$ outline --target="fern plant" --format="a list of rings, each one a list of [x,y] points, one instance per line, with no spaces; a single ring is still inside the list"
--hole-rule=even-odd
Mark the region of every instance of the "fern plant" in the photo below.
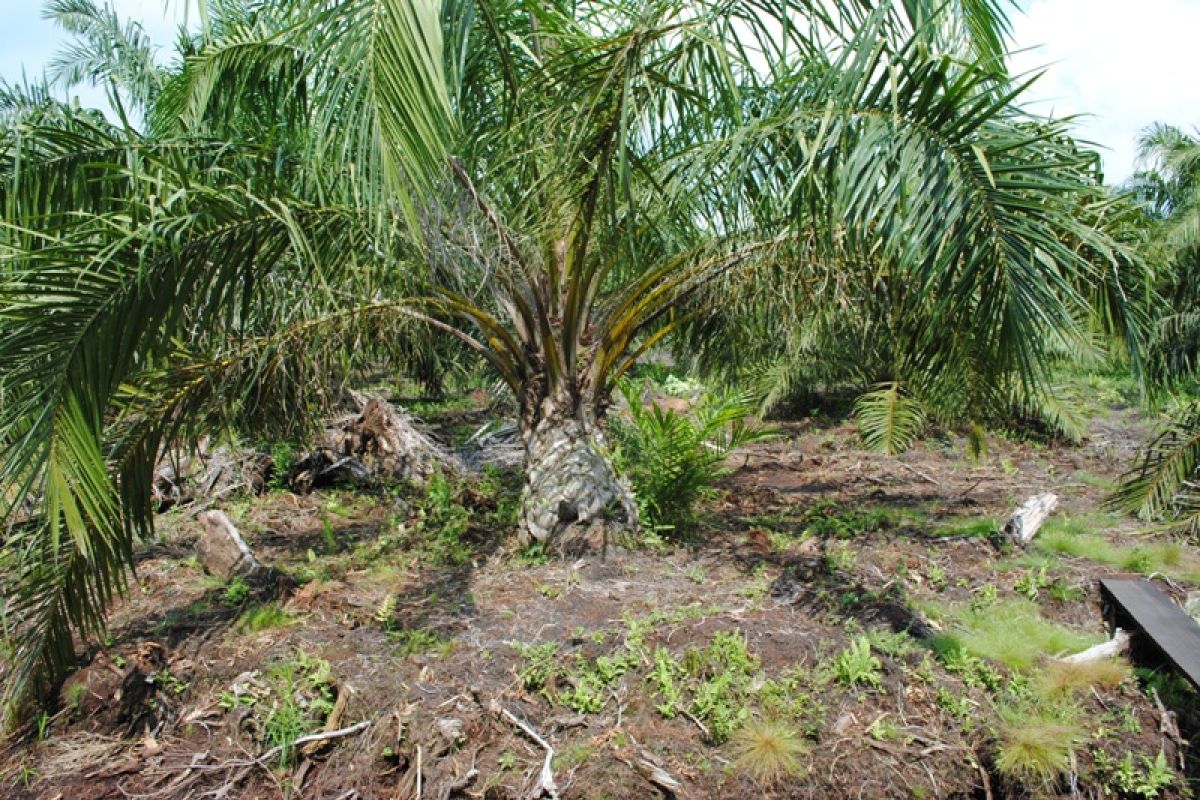
[[[748,443],[775,436],[772,430],[746,423],[758,406],[748,394],[702,394],[690,413],[681,413],[652,404],[643,405],[639,386],[625,381],[619,388],[629,405],[629,420],[613,419],[612,430],[615,445],[614,462],[633,487],[640,519],[651,530],[680,532],[693,523],[697,504],[708,495],[717,480],[728,473],[725,461],[729,452]]]

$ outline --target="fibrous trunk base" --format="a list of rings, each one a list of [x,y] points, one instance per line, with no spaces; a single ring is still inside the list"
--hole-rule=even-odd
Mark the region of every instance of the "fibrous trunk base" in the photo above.
[[[637,515],[633,496],[627,485],[621,481],[590,426],[579,420],[544,419],[526,437],[526,483],[522,500],[522,534],[526,543],[543,542],[549,551],[565,557],[592,554],[605,555],[611,548],[623,546],[637,528]]]

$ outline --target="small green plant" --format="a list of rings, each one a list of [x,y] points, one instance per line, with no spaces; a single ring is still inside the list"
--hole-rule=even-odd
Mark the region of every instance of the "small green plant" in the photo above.
[[[999,597],[998,588],[993,584],[989,583],[980,587],[974,594],[971,601],[970,606],[973,611],[977,613],[984,611],[989,608],[997,602]]]
[[[824,561],[827,571],[836,572],[848,573],[853,572],[858,562],[858,553],[849,543],[839,541],[827,548],[824,557]]]
[[[667,649],[659,647],[655,649],[653,665],[647,679],[655,688],[660,699],[655,708],[664,718],[673,719],[685,707],[681,680],[687,674]]]
[[[288,442],[277,442],[270,447],[271,469],[270,478],[268,482],[268,489],[272,491],[280,491],[287,488],[287,475],[295,460],[296,451],[294,445]]]
[[[251,593],[251,587],[244,578],[240,576],[236,576],[226,584],[221,596],[222,600],[226,605],[233,606],[240,606],[247,600]]]
[[[941,565],[936,562],[931,562],[927,570],[926,577],[930,587],[940,592],[945,590],[948,586],[948,579],[944,570]]]
[[[549,554],[546,550],[544,542],[535,542],[530,544],[518,552],[514,560],[517,565],[523,568],[527,568],[547,564],[550,558]]]
[[[953,692],[943,685],[938,690],[935,701],[938,706],[952,715],[963,724],[965,733],[970,731],[971,723],[975,715],[975,706],[967,695]]]
[[[388,630],[387,635],[390,640],[396,643],[397,656],[404,657],[422,653],[434,653],[441,656],[449,654],[453,648],[453,641],[433,631],[415,629],[411,630]]]
[[[1094,765],[1101,778],[1106,793],[1114,792],[1128,798],[1144,798],[1148,800],[1155,798],[1175,781],[1175,774],[1168,763],[1164,752],[1160,750],[1154,759],[1144,756],[1140,756],[1141,766],[1134,764],[1134,753],[1127,751],[1123,759],[1118,761],[1102,750],[1095,750],[1093,754]]]
[[[966,686],[994,691],[998,690],[1003,684],[1003,676],[982,659],[967,652],[959,639],[951,635],[944,635],[931,640],[930,644],[938,659],[948,671],[959,675]]]
[[[629,406],[631,420],[612,419],[613,462],[632,484],[640,518],[648,530],[681,532],[693,522],[697,503],[711,493],[711,487],[726,472],[725,461],[729,452],[748,443],[773,436],[774,432],[746,424],[745,420],[756,412],[758,406],[749,395],[702,394],[691,412],[684,414],[653,405],[647,407],[642,402],[640,385],[625,380],[619,387]]]
[[[869,736],[877,741],[885,741],[894,740],[900,738],[900,730],[886,713],[876,718],[867,730]]]
[[[241,613],[234,627],[239,633],[253,633],[264,630],[282,627],[292,624],[294,620],[282,607],[274,603],[261,603],[248,608]]]
[[[1047,589],[1051,598],[1061,603],[1070,603],[1077,602],[1083,598],[1085,593],[1083,589],[1077,586],[1074,586],[1059,578],[1051,582]]]
[[[804,771],[800,758],[809,751],[807,743],[795,730],[785,723],[771,720],[750,720],[731,737],[731,748],[735,755],[734,766],[748,774],[751,778],[764,787],[774,786],[783,779],[801,775]]]
[[[1048,586],[1050,582],[1046,573],[1046,566],[1042,565],[1038,570],[1029,569],[1014,584],[1014,592],[1031,600],[1037,600],[1042,589]]]
[[[517,674],[523,685],[527,690],[539,690],[544,688],[558,671],[556,661],[558,653],[558,644],[554,642],[548,642],[538,645],[532,645],[516,642],[511,645],[524,660],[525,664],[519,669]]]
[[[88,693],[87,686],[82,682],[68,684],[63,691],[63,701],[65,706],[72,709],[77,710],[81,707]]]
[[[397,597],[393,594],[388,592],[380,601],[377,605],[372,616],[374,620],[383,630],[388,631],[392,629],[395,623],[395,614],[397,606]]]
[[[182,695],[189,689],[190,683],[184,681],[174,674],[169,670],[165,669],[157,673],[154,677],[154,683],[158,686],[171,692],[176,695]]]
[[[882,666],[880,660],[872,654],[869,639],[864,635],[853,639],[848,648],[837,655],[833,663],[833,675],[836,680],[848,686],[864,685],[877,688],[881,685],[881,672]]]
[[[337,542],[334,531],[334,525],[332,519],[328,517],[323,517],[321,535],[325,553],[330,554],[334,553],[337,548]]]
[[[262,722],[262,737],[271,748],[279,748],[281,766],[288,769],[293,765],[295,756],[294,743],[299,737],[318,729],[333,708],[335,696],[335,684],[329,663],[322,659],[312,657],[300,651],[293,658],[275,665],[269,673],[270,703]]]

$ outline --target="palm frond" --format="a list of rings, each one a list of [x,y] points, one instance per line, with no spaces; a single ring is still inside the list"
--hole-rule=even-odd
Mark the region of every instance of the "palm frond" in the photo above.
[[[865,445],[871,450],[889,455],[895,455],[907,449],[921,433],[925,424],[925,413],[919,402],[903,393],[901,385],[890,382],[860,396],[854,404],[854,416]]]
[[[1165,517],[1185,522],[1200,521],[1200,405],[1194,404],[1179,412],[1152,441],[1143,454],[1140,463],[1124,477],[1122,488],[1110,500],[1112,507],[1133,512],[1145,518],[1158,518]]]

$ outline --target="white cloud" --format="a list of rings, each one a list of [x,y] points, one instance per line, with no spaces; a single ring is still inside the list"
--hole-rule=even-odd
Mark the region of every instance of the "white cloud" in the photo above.
[[[1194,35],[1200,30],[1200,1],[1184,0],[1031,0],[1025,12],[1013,14],[1015,47],[1025,49],[1013,57],[1013,72],[1020,73],[1046,67],[1046,73],[1030,91],[1030,109],[1040,113],[1091,115],[1078,123],[1078,135],[1102,146],[1107,180],[1121,182],[1134,168],[1137,137],[1144,128],[1157,120],[1189,128],[1200,123],[1200,81],[1196,81],[1197,52]]]

